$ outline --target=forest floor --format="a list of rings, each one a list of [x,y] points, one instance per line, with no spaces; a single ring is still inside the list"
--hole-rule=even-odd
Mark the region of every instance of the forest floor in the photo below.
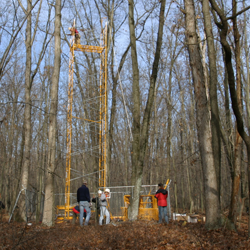
[[[167,225],[158,223],[154,221],[145,221],[123,222],[114,221],[110,224],[101,226],[95,224],[95,220],[91,219],[89,225],[80,227],[78,222],[75,226],[68,222],[59,223],[50,228],[34,223],[30,227],[23,223],[14,222],[0,221],[0,249],[93,249],[184,249],[250,249],[250,241],[247,237],[247,217],[244,217],[238,232],[231,231],[224,228],[216,230],[206,231],[204,222],[192,223],[188,223],[185,221],[172,221]]]

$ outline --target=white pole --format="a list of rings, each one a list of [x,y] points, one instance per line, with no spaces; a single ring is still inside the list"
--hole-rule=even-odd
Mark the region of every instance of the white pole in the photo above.
[[[19,193],[14,206],[10,217],[8,222],[9,224],[12,217],[16,206],[19,199],[20,195],[23,190],[24,190],[26,189],[22,189]]]
[[[168,195],[167,199],[167,203],[168,207],[167,205],[168,208],[169,220],[171,219],[171,209],[170,196],[170,192],[169,188],[171,181],[171,179],[167,187]]]

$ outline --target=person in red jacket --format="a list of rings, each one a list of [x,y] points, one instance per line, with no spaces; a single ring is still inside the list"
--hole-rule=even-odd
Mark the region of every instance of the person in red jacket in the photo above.
[[[80,214],[80,210],[79,206],[76,206],[72,209],[73,213],[73,217],[72,224],[75,224],[77,217],[81,217],[79,216]],[[86,221],[86,211],[84,208],[84,215],[83,216]]]
[[[159,212],[159,222],[157,223],[162,223],[162,220],[164,214],[164,216],[165,223],[167,223],[168,225],[169,222],[167,214],[167,203],[168,191],[163,188],[163,184],[161,183],[159,183],[158,186],[158,190],[155,195],[155,196],[157,199],[158,208]]]
[[[73,27],[69,27],[69,29],[71,33],[71,35],[75,37],[75,42],[76,44],[80,44],[80,36],[79,31],[75,28]]]

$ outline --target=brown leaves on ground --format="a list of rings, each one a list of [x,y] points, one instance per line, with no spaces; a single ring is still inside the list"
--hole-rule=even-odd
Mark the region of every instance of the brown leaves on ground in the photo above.
[[[188,223],[184,225],[182,221],[172,221],[169,225],[159,224],[153,221],[117,222],[108,225],[98,226],[92,219],[89,225],[81,227],[77,224],[75,225],[65,222],[58,224],[51,228],[45,227],[40,224],[32,224],[30,227],[24,224],[14,222],[9,224],[6,222],[0,222],[0,249],[92,249],[182,249],[250,249],[250,241],[247,237],[247,228],[241,228],[238,233],[224,229],[207,231],[201,222],[193,224]]]

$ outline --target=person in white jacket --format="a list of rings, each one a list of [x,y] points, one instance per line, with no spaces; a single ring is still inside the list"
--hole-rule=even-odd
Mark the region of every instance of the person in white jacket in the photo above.
[[[109,189],[105,189],[104,193],[101,194],[100,201],[100,212],[99,225],[102,225],[102,222],[104,218],[105,215],[106,217],[106,224],[109,224],[110,222],[110,214],[107,208],[107,200],[106,196],[108,196],[110,192],[110,190]]]

